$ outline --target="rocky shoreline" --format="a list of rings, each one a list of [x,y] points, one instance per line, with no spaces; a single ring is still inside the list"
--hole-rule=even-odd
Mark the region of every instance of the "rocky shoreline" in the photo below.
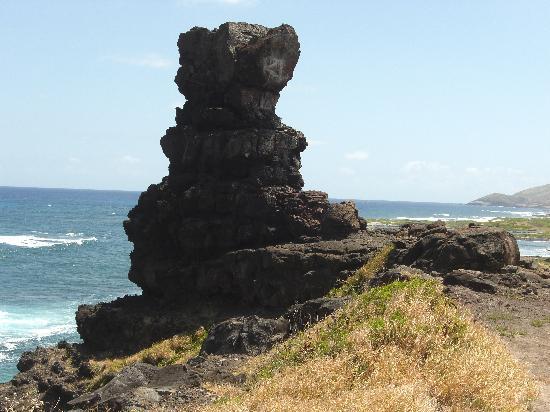
[[[348,304],[350,298],[332,293],[366,265],[384,255],[384,262],[371,279],[363,279],[360,287],[373,287],[418,277],[438,280],[451,292],[466,289],[478,294],[536,296],[546,302],[550,288],[549,273],[520,258],[516,239],[504,230],[471,225],[460,229],[448,229],[442,222],[369,230],[352,202],[329,203],[327,193],[303,190],[299,156],[308,146],[303,134],[281,123],[274,110],[281,91],[292,77],[300,53],[297,35],[288,24],[273,28],[243,23],[225,23],[215,30],[194,28],[179,37],[180,66],[175,82],[188,101],[176,114],[176,126],[169,128],[160,145],[170,161],[169,175],[143,193],[123,226],[133,246],[129,279],[142,288],[144,294],[77,308],[76,322],[83,344],[59,343],[55,348],[40,348],[24,354],[17,365],[20,372],[10,383],[0,385],[0,411],[167,410],[186,410],[216,401],[216,395],[208,390],[206,383],[240,383],[244,378],[237,370],[244,360],[263,353]],[[192,342],[191,357],[182,363],[132,362],[112,374],[100,376],[94,365],[104,360],[126,357],[174,336],[191,335],[201,328],[208,330],[202,339]]]

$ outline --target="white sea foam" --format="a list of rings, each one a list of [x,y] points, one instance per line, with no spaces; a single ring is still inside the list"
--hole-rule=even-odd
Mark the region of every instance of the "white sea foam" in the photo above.
[[[428,222],[443,221],[447,222],[450,221],[471,221],[475,222],[484,223],[495,221],[499,221],[497,217],[489,216],[483,216],[461,217],[454,218],[448,217],[439,217],[439,215],[428,217],[411,217],[401,216],[396,218],[396,220],[417,221],[430,221]]]
[[[85,242],[97,241],[97,237],[78,237],[83,235],[81,234],[67,233],[64,237],[46,237],[31,235],[0,236],[0,244],[5,244],[13,246],[29,248],[34,248],[49,247],[57,245],[68,245],[72,244],[81,245]]]
[[[0,352],[10,352],[29,345],[57,335],[70,334],[76,331],[76,326],[73,321],[69,318],[60,317],[52,318],[37,317],[32,314],[23,314],[4,312],[0,312]]]
[[[76,330],[76,327],[71,324],[65,324],[63,325],[53,325],[43,328],[34,329],[32,332],[32,337],[39,340],[47,337],[61,334],[70,333]]]
[[[534,211],[523,211],[503,210],[482,210],[490,213],[507,214],[522,217],[528,218],[533,217],[543,217],[547,215],[547,213],[546,212]]]

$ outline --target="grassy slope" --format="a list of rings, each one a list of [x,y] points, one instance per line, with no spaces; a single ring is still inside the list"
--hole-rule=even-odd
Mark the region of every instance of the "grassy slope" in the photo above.
[[[422,411],[518,411],[527,410],[537,392],[536,385],[520,365],[511,356],[498,337],[477,324],[442,293],[441,287],[436,281],[415,278],[363,291],[355,287],[344,287],[353,297],[350,304],[318,324],[286,341],[265,355],[252,359],[243,369],[248,378],[244,386],[210,385],[209,389],[221,396],[217,403],[203,407],[203,411]],[[376,264],[370,264],[359,278],[365,279],[365,273],[372,274],[384,259],[379,257]]]

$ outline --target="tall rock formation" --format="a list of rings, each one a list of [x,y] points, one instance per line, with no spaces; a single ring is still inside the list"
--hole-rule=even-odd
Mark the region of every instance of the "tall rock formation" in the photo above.
[[[329,204],[327,194],[319,191],[303,191],[300,155],[308,145],[303,134],[283,124],[274,111],[281,91],[291,79],[300,54],[298,38],[293,28],[287,25],[271,28],[245,23],[225,23],[217,29],[194,28],[179,37],[180,66],[175,80],[179,90],[186,98],[185,106],[176,110],[176,125],[168,129],[161,141],[162,150],[170,162],[168,176],[142,193],[124,226],[130,241],[134,243],[129,278],[143,289],[143,296],[122,298],[110,303],[80,306],[76,317],[78,330],[87,347],[96,350],[132,350],[191,327],[240,314],[281,313],[292,304],[321,296],[359,267],[388,241],[388,235],[374,235],[361,230],[365,226],[352,202]]]
[[[225,23],[215,30],[195,28],[179,36],[180,67],[175,80],[179,90],[188,99],[182,109],[177,109],[176,126],[169,128],[161,141],[163,151],[170,161],[169,174],[160,184],[150,186],[141,196],[137,205],[130,213],[124,227],[128,237],[134,244],[129,277],[150,296],[180,300],[197,297],[197,286],[206,274],[197,267],[230,251],[260,247],[287,242],[304,242],[323,238],[334,239],[358,231],[361,225],[354,204],[330,205],[326,193],[314,191],[302,191],[303,181],[300,171],[300,154],[308,146],[303,134],[281,123],[274,111],[280,92],[292,77],[300,53],[297,35],[292,27],[284,25],[271,29],[262,26],[243,23]]]

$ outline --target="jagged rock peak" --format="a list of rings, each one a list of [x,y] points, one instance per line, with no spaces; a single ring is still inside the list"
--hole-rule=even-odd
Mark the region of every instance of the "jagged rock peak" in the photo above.
[[[275,28],[268,28],[255,24],[227,22],[213,30],[195,27],[179,36],[178,44],[181,66],[178,71],[175,80],[179,90],[187,99],[183,109],[177,110],[177,123],[181,125],[187,124],[205,128],[238,128],[250,125],[273,128],[279,126],[280,122],[274,111],[279,97],[279,93],[291,79],[300,54],[298,38],[293,28],[285,24]]]

